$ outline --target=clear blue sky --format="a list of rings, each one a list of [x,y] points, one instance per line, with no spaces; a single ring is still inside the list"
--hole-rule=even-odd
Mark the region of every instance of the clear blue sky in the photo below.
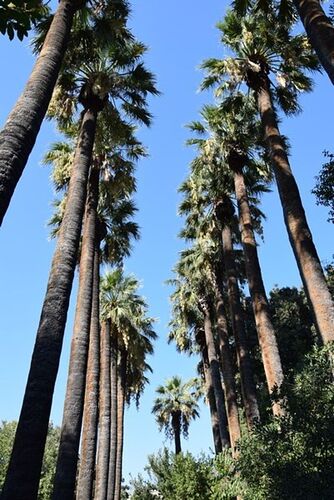
[[[150,157],[139,164],[137,202],[139,209],[138,218],[142,236],[126,266],[126,271],[135,273],[143,284],[142,292],[149,302],[151,315],[159,318],[157,329],[159,336],[155,355],[150,362],[154,370],[150,384],[143,397],[139,411],[133,408],[126,413],[125,430],[124,472],[135,474],[143,468],[147,454],[157,451],[164,441],[150,413],[156,386],[175,373],[189,379],[195,372],[196,360],[177,354],[174,347],[166,345],[167,327],[169,316],[169,289],[163,282],[169,278],[182,243],[176,237],[182,223],[177,216],[178,196],[177,187],[185,177],[192,152],[183,145],[188,135],[183,125],[197,117],[202,104],[209,101],[210,96],[197,93],[202,76],[198,66],[204,58],[223,55],[214,24],[222,17],[225,4],[220,0],[212,0],[205,4],[198,0],[172,0],[165,2],[134,0],[131,24],[137,37],[151,48],[145,61],[157,77],[162,96],[151,101],[151,110],[155,118],[152,128],[139,134],[149,149]],[[41,158],[55,137],[55,125],[45,122],[0,232],[1,313],[0,318],[1,349],[0,358],[0,419],[9,420],[18,418],[54,246],[48,239],[47,222],[51,213],[52,189],[49,179],[50,171],[40,164]],[[326,76],[318,75],[315,92],[302,98],[304,112],[296,118],[284,119],[281,128],[291,141],[291,163],[297,179],[320,258],[325,263],[330,261],[333,251],[333,226],[326,222],[327,210],[316,206],[310,191],[323,161],[322,150],[327,149],[334,151],[332,123],[334,90]],[[275,284],[300,286],[300,280],[286,236],[276,190],[263,199],[263,208],[268,217],[265,226],[265,244],[261,244],[260,257],[266,285],[268,290]],[[0,86],[0,123],[4,121],[24,85],[33,63],[28,43],[11,42],[0,36],[0,58],[3,70]],[[76,288],[73,292],[61,363],[52,412],[52,420],[59,425],[61,420]],[[208,410],[203,407],[201,418],[191,426],[189,438],[183,447],[195,453],[208,450],[212,445]]]

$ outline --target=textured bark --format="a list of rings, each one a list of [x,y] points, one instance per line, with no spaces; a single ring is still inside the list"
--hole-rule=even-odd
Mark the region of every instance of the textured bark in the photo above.
[[[326,15],[319,0],[293,0],[311,44],[315,51],[323,67],[327,73],[332,83],[334,84],[334,27],[330,19]]]
[[[87,184],[96,124],[96,112],[88,110],[84,113],[75,154],[65,212],[53,259],[36,339],[22,407],[17,429],[11,458],[2,495],[2,499],[9,500],[36,499],[40,474],[53,394],[59,363],[70,296],[76,263],[87,189]]]
[[[216,455],[222,451],[222,445],[220,437],[219,424],[216,401],[215,398],[211,373],[209,366],[207,351],[206,347],[201,348],[203,364],[205,382],[206,386],[206,393],[210,411],[212,431],[214,444]]]
[[[111,335],[111,366],[110,370],[111,388],[111,401],[110,446],[109,466],[108,475],[108,500],[112,499],[114,498],[115,484],[116,466],[117,444],[117,335]]]
[[[83,411],[87,365],[92,302],[94,267],[94,259],[96,235],[99,173],[97,169],[91,168],[89,180],[82,239],[80,262],[78,294],[75,314],[67,384],[59,448],[54,483],[53,500],[72,500],[74,496]]]
[[[283,211],[284,219],[289,238],[296,260],[311,310],[313,312],[316,328],[323,342],[326,343],[334,340],[334,303],[330,294],[315,246],[313,242],[312,235],[307,222],[298,187],[292,172],[282,138],[279,131],[276,116],[272,104],[269,79],[264,77],[258,90],[258,106],[264,128],[266,141],[273,167]]]
[[[172,413],[172,425],[174,437],[175,450],[175,454],[180,454],[181,452],[181,411],[177,411]]]
[[[66,49],[75,11],[80,2],[69,0],[61,0],[48,32],[42,49],[24,90],[12,111],[8,117],[4,127],[0,133],[0,225],[1,225],[16,186],[21,176],[35,142],[38,133],[48,107]]]
[[[96,475],[95,494],[95,500],[106,500],[107,496],[108,478],[108,472],[110,445],[110,358],[110,321],[108,320],[103,322],[101,330],[101,361],[100,384],[99,422],[98,456],[97,459]]]
[[[272,322],[260,267],[248,199],[242,168],[235,165],[231,165],[234,171],[234,177],[235,191],[238,204],[240,229],[245,260],[246,273],[251,297],[258,336],[267,383],[270,394],[275,386],[279,389],[283,381],[283,373],[274,328]],[[273,414],[278,415],[285,413],[282,407],[278,402],[273,405]]]
[[[221,441],[223,447],[230,447],[230,441],[227,428],[227,418],[225,408],[225,399],[221,381],[220,369],[213,335],[210,314],[208,307],[204,300],[201,301],[201,306],[204,316],[204,330],[209,362],[209,368],[211,372],[212,380],[216,402],[219,421],[219,426]]]
[[[237,401],[237,396],[232,355],[229,343],[229,339],[227,323],[224,302],[221,290],[216,278],[214,276],[215,282],[216,310],[217,326],[217,330],[220,354],[224,388],[226,409],[232,452],[234,456],[236,452],[236,445],[241,435]]]
[[[241,389],[247,424],[250,430],[256,421],[260,421],[260,417],[258,405],[253,371],[244,324],[242,306],[241,306],[239,289],[235,264],[231,228],[224,224],[222,234],[223,254],[227,285],[229,306],[231,322],[236,345],[237,359],[240,375]]]
[[[100,265],[98,244],[95,240],[94,265],[93,291],[89,343],[84,408],[79,471],[76,496],[77,500],[84,500],[93,498],[93,488],[95,473],[95,463],[97,444],[98,414],[99,383],[100,355],[99,351],[100,343],[99,304],[99,282],[100,276],[99,269]]]
[[[117,451],[116,456],[115,479],[115,485],[114,500],[121,500],[122,467],[123,450],[124,430],[124,410],[125,402],[126,380],[126,376],[127,356],[125,351],[120,351],[120,360],[118,381],[117,392]]]

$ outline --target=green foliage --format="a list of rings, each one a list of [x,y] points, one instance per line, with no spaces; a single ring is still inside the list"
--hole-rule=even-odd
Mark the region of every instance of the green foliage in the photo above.
[[[212,458],[202,455],[195,459],[190,453],[174,455],[165,449],[156,455],[149,456],[149,465],[145,468],[149,479],[145,479],[140,475],[131,482],[133,490],[131,500],[154,500],[160,498],[166,500],[231,500],[244,492],[244,486],[241,480],[235,473],[235,465],[229,452],[222,453],[218,458]]]
[[[286,287],[280,288],[276,287],[271,290],[269,299],[273,322],[278,341],[280,354],[284,372],[286,373],[290,370],[298,369],[301,365],[304,359],[305,354],[309,352],[316,341],[316,336],[311,312],[309,308],[305,294],[303,290],[299,290],[295,287]]]
[[[334,155],[326,151],[325,150],[324,156],[328,158],[328,160],[323,166],[319,174],[316,178],[317,183],[315,187],[312,192],[316,197],[317,204],[322,205],[329,208],[329,214],[328,221],[334,223]]]
[[[240,447],[240,456],[237,463],[238,472],[248,485],[244,499],[255,500],[270,499],[275,500],[292,499],[324,499],[331,498],[334,486],[334,480],[332,472],[334,464],[334,420],[333,416],[334,390],[331,361],[334,349],[326,347],[321,349],[317,348],[311,354],[307,355],[304,369],[297,375],[292,383],[286,383],[283,391],[289,402],[289,411],[286,417],[272,418],[268,424],[260,426],[250,435],[242,439]]]
[[[146,481],[141,477],[133,482],[134,489],[133,500],[149,500],[159,498],[174,500],[182,500],[186,498],[194,500],[205,500],[211,498],[211,490],[210,485],[212,460],[202,457],[196,461],[189,453],[184,454],[175,455],[165,449],[155,456],[150,456],[147,471],[151,480]]]
[[[50,424],[46,444],[42,467],[40,479],[40,483],[38,495],[38,500],[49,500],[51,497],[55,472],[60,435],[60,428]],[[0,429],[0,492],[4,482],[7,469],[14,440],[17,422],[12,421],[10,422],[2,422]]]
[[[26,1],[22,0],[0,0],[0,31],[4,36],[6,33],[10,40],[14,39],[15,33],[20,40],[21,40],[28,35],[28,32],[36,22],[42,19],[48,12],[48,8],[44,6],[41,0],[30,0]]]

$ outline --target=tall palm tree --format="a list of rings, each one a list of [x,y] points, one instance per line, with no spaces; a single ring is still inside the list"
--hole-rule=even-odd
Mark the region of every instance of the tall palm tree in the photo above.
[[[119,87],[110,76],[115,77],[118,64],[112,57],[117,58],[117,50],[112,54],[104,54],[102,62],[98,51],[92,51],[92,58],[83,75],[74,71],[70,86],[71,92],[84,107],[72,170],[66,206],[50,274],[48,287],[45,298],[23,404],[5,487],[5,492],[21,490],[20,496],[33,498],[37,488],[51,405],[54,386],[57,373],[61,349],[81,230],[89,171],[90,167],[98,114],[106,105],[111,113],[118,114],[117,103],[121,102],[120,106],[123,111],[142,122],[149,123],[150,117],[146,107],[145,99],[148,93],[155,91],[152,75],[148,73],[139,61],[145,49],[141,44],[131,42],[131,46],[119,56],[123,67],[130,70],[118,79]],[[73,447],[68,447],[68,453],[74,458]],[[56,491],[61,480],[57,475]],[[113,99],[108,101],[109,93],[112,93]],[[64,78],[59,85],[64,89]],[[20,475],[20,484],[14,479]],[[62,95],[56,94],[60,102]]]
[[[134,276],[125,276],[120,267],[115,270],[106,274],[101,285],[101,306],[102,318],[110,324],[112,361],[109,360],[109,375],[112,384],[111,397],[113,401],[112,408],[117,419],[117,430],[109,419],[109,426],[105,428],[105,433],[100,435],[99,442],[101,453],[98,457],[95,496],[100,499],[109,498],[119,498],[121,482],[123,438],[124,404],[134,395],[139,397],[147,380],[144,376],[144,372],[150,368],[145,361],[147,355],[153,353],[152,341],[157,337],[152,328],[154,320],[147,315],[147,306],[143,297],[138,294],[139,283]],[[103,451],[110,446],[110,450],[108,454]],[[100,411],[104,411],[105,407],[101,406]],[[105,390],[103,385],[100,390]],[[117,434],[115,441],[115,430]]]
[[[46,37],[32,72],[24,90],[7,119],[6,123],[0,134],[0,225],[1,225],[16,186],[21,176],[37,136],[48,107],[58,76],[68,43],[74,16],[77,10],[84,8],[86,0],[61,0],[47,32]]]
[[[171,281],[175,288],[171,298],[173,303],[172,319],[170,323],[171,329],[169,336],[169,341],[174,340],[179,351],[187,350],[198,340],[193,338],[199,328],[205,332],[205,343],[199,347],[207,349],[209,364],[218,416],[220,436],[223,447],[229,447],[230,443],[225,405],[225,398],[222,384],[219,359],[213,332],[212,309],[212,295],[209,291],[211,285],[205,281],[206,275],[203,271],[203,267],[199,266],[197,269],[192,263],[192,253],[189,259],[188,252],[183,252],[181,259],[176,268],[177,278]],[[182,258],[185,257],[186,263]]]
[[[181,453],[181,434],[187,438],[190,422],[194,419],[199,417],[198,394],[195,389],[195,379],[183,383],[181,378],[175,375],[170,379],[166,380],[165,385],[161,385],[156,389],[157,397],[154,402],[152,412],[155,416],[160,429],[164,429],[167,437],[174,440],[176,454]]]
[[[114,250],[114,259],[119,258],[115,253],[128,252],[129,244],[129,236],[136,235],[137,226],[127,220],[133,209],[131,202],[127,201],[127,197],[134,186],[132,179],[133,167],[131,162],[127,160],[128,174],[124,166],[126,156],[122,163],[116,146],[112,147],[113,133],[104,134],[104,141],[111,141],[110,145],[96,143],[89,182],[89,194],[93,193],[94,197],[88,196],[86,207],[86,213],[90,214],[90,232],[88,236],[84,226],[81,248],[78,299],[74,327],[67,394],[64,412],[64,429],[61,436],[57,473],[64,475],[71,479],[69,490],[73,490],[75,482],[78,450],[80,438],[81,422],[83,407],[90,320],[91,305],[90,298],[92,291],[93,269],[92,262],[96,242],[98,198],[100,198],[99,207],[100,217],[103,213],[104,224],[111,226],[105,233],[104,239],[111,238],[114,245],[118,245],[118,249]],[[135,154],[132,143],[129,147],[123,146],[127,153],[133,156]],[[107,176],[101,183],[101,193],[99,197],[99,177]],[[90,265],[84,266],[84,259],[87,254],[89,255]],[[136,155],[137,159],[141,153],[140,143],[135,142],[138,150]],[[66,451],[67,459],[61,459],[62,446]],[[131,137],[127,137],[122,140],[134,142]],[[69,453],[69,441],[72,447],[72,454]],[[124,241],[116,241],[120,235]],[[112,218],[118,217],[117,225]],[[128,204],[130,212],[124,211]],[[83,296],[84,302],[79,302]],[[118,160],[121,166],[116,165]],[[56,473],[56,485],[58,477]],[[111,158],[107,155],[108,150]],[[119,173],[121,167],[123,171]],[[98,246],[98,254],[100,250]]]
[[[224,299],[223,300],[224,280],[226,283],[228,302],[235,304],[238,293],[238,284],[235,280],[236,290],[230,288],[229,283],[225,247],[222,243],[224,232],[220,226],[220,215],[216,220],[218,210],[227,194],[231,194],[233,190],[230,172],[222,170],[220,162],[219,145],[220,138],[217,138],[218,146],[215,150],[215,137],[213,131],[219,122],[222,126],[220,114],[214,106],[205,106],[201,113],[203,122],[193,122],[187,126],[196,134],[195,138],[188,140],[188,144],[197,146],[199,154],[191,164],[191,172],[187,180],[181,185],[180,190],[184,194],[184,199],[180,207],[180,212],[186,216],[186,223],[182,233],[186,239],[204,241],[203,237],[211,242],[210,246],[215,249],[207,256],[212,268],[211,273],[216,303],[217,328],[221,346],[223,375],[228,401],[231,425],[234,420],[235,438],[239,438],[235,386],[233,374],[233,366],[229,352],[229,343],[226,325]],[[241,308],[239,300],[239,309],[230,309],[230,316],[239,365],[243,399],[248,422],[250,427],[259,416],[250,358],[246,341]],[[252,210],[258,219],[260,213],[254,199],[252,205]],[[238,231],[234,220],[234,235],[238,240]]]
[[[287,113],[293,114],[299,110],[297,98],[300,91],[311,91],[312,83],[304,71],[317,69],[318,63],[309,46],[305,37],[291,34],[292,27],[291,22],[279,23],[277,13],[273,10],[265,15],[259,12],[241,19],[232,11],[228,12],[223,22],[219,25],[222,35],[222,42],[235,53],[235,57],[228,57],[221,61],[213,59],[206,61],[202,66],[207,69],[208,75],[204,82],[203,88],[217,83],[220,93],[234,91],[242,82],[246,83],[255,98],[261,119],[267,149],[275,176],[282,207],[286,228],[312,312],[314,316],[316,328],[324,343],[334,341],[334,304],[330,295],[308,224],[298,188],[289,163],[285,142],[280,133],[275,108],[276,103]],[[274,86],[270,79],[270,74],[276,75],[278,86]]]
[[[334,28],[332,20],[326,14],[319,0],[293,0],[293,4],[299,15],[309,39],[310,43],[315,51],[323,67],[327,73],[332,83],[334,84],[334,65],[333,61],[334,51]],[[286,2],[282,0],[279,2],[268,1],[257,4],[252,1],[234,0],[233,5],[239,15],[246,15],[248,8],[251,12],[254,7],[260,7],[267,13],[270,9],[275,8],[279,5],[280,15],[280,22],[284,24],[287,17],[291,17],[292,6],[290,1]]]
[[[231,194],[234,189],[239,211],[239,222],[245,260],[245,265],[248,284],[252,300],[253,308],[269,392],[273,391],[275,387],[280,388],[283,380],[283,372],[273,325],[271,319],[268,301],[263,283],[261,270],[257,253],[257,246],[254,234],[255,228],[259,226],[259,216],[261,212],[256,205],[250,203],[249,188],[247,192],[244,176],[236,173],[236,163],[241,163],[242,167],[247,164],[248,184],[256,195],[267,189],[263,182],[259,182],[256,172],[260,170],[262,179],[268,178],[267,168],[258,152],[261,141],[258,135],[259,123],[255,118],[252,101],[241,94],[225,100],[218,108],[207,107],[204,114],[210,138],[198,140],[205,162],[211,166],[215,187],[218,192],[217,200],[222,199]],[[273,403],[273,413],[283,413],[283,407],[278,403]],[[248,401],[253,398],[254,393],[247,396]],[[197,127],[198,131],[203,132],[203,128]]]

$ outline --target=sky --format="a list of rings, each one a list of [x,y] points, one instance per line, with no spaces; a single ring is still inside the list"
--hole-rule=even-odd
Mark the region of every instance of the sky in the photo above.
[[[159,336],[155,346],[155,354],[149,361],[153,369],[149,385],[142,398],[139,411],[134,408],[127,410],[125,418],[124,479],[143,470],[147,455],[170,443],[159,432],[151,412],[156,387],[170,377],[177,374],[186,380],[195,375],[197,360],[177,353],[173,345],[167,345],[168,323],[170,318],[169,287],[165,284],[184,244],[176,237],[183,223],[177,215],[177,207],[180,201],[177,189],[186,176],[193,152],[184,145],[188,135],[185,124],[197,118],[201,105],[212,101],[211,95],[197,92],[203,75],[199,68],[200,62],[209,57],[222,57],[224,53],[215,24],[222,18],[227,4],[219,0],[212,0],[206,4],[199,0],[171,0],[165,3],[154,0],[132,0],[133,10],[130,23],[136,36],[148,46],[149,51],[145,59],[146,64],[156,75],[161,96],[150,99],[150,109],[155,118],[150,130],[139,130],[139,136],[148,148],[150,156],[138,164],[137,221],[141,228],[141,240],[135,244],[132,255],[125,265],[126,272],[134,273],[142,283],[141,293],[147,298],[151,315],[157,318],[156,330]],[[0,331],[1,339],[0,366],[0,420],[18,419],[55,242],[49,240],[48,221],[52,212],[53,193],[49,168],[41,165],[41,159],[57,136],[54,124],[45,121],[0,231]],[[327,222],[327,210],[316,205],[311,190],[323,162],[322,152],[326,149],[334,151],[332,119],[334,103],[333,88],[325,75],[317,75],[315,92],[301,97],[303,113],[293,118],[282,117],[281,130],[291,142],[291,164],[296,177],[319,256],[324,264],[329,263],[333,253],[333,225]],[[260,242],[259,253],[266,287],[268,291],[276,284],[280,286],[300,286],[300,277],[287,239],[277,193],[273,185],[273,192],[264,196],[262,208],[268,217],[264,225],[264,243]],[[0,86],[0,124],[4,122],[21,91],[33,65],[28,41],[10,41],[0,36],[0,58],[3,70]],[[55,425],[61,423],[76,292],[76,282],[73,290],[51,417]],[[183,442],[184,449],[197,454],[203,451],[208,454],[213,447],[208,409],[202,404],[201,417],[191,425],[188,440]]]

